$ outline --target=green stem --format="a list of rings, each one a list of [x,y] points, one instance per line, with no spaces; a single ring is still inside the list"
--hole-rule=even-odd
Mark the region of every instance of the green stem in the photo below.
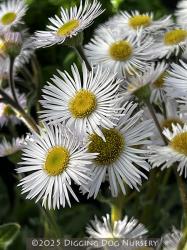
[[[9,73],[9,84],[12,94],[14,101],[18,104],[19,104],[16,93],[15,89],[14,74],[14,58],[12,57],[10,57]]]
[[[84,61],[88,70],[91,71],[92,69],[89,62],[88,63],[87,57],[86,57],[84,52],[82,46],[76,46],[78,47],[74,47],[76,52],[79,56],[81,59],[82,60]]]
[[[34,132],[39,133],[39,130],[36,123],[35,122],[25,111],[16,101],[12,99],[1,89],[0,90],[0,94],[3,98],[4,102],[12,107],[22,118],[27,127],[32,131],[36,131]]]
[[[185,229],[185,232],[184,230],[183,235],[177,247],[177,250],[187,250],[187,229]]]
[[[153,119],[158,130],[162,139],[166,146],[168,143],[165,137],[162,132],[162,129],[157,118],[153,107],[149,100],[145,100],[147,101],[145,102]]]
[[[111,221],[114,226],[114,222],[122,219],[123,211],[124,197],[122,192],[120,192],[118,196],[116,198],[115,197],[111,203]]]

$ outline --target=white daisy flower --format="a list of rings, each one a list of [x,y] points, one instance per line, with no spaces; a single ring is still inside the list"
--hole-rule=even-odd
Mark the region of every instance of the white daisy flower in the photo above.
[[[22,19],[25,14],[27,10],[27,6],[24,2],[23,0],[9,0],[0,5],[0,29],[2,30],[6,30],[16,26],[22,23]]]
[[[174,227],[173,226],[172,232],[165,235],[164,234],[162,241],[163,239],[163,250],[176,250],[178,249],[178,245],[182,237],[182,232],[178,230]]]
[[[187,29],[185,29],[181,27],[174,27],[174,28],[169,30],[169,31],[159,33],[161,34],[156,34],[155,38],[155,42],[153,46],[152,45],[152,50],[154,54],[157,58],[164,58],[164,57],[168,58],[172,55],[173,55],[177,56],[180,52],[185,50],[186,49],[187,39]]]
[[[150,60],[151,50],[150,50],[153,43],[152,37],[144,37],[141,31],[138,35],[129,35],[123,32],[114,32],[106,27],[103,28],[100,28],[100,35],[95,35],[91,42],[85,46],[85,52],[90,62],[94,65],[102,64],[105,67],[119,74],[119,76],[126,76],[127,73],[131,74],[134,73],[136,74],[137,70],[143,71],[148,61]]]
[[[175,15],[177,18],[177,23],[180,25],[185,25],[186,27],[187,21],[187,2],[186,0],[182,0],[178,2],[177,7],[177,11],[176,9]]]
[[[186,179],[187,175],[187,123],[182,126],[180,124],[174,125],[172,123],[172,131],[168,128],[163,130],[163,134],[165,135],[169,142],[167,146],[152,146],[151,149],[151,153],[150,160],[149,160],[152,164],[153,167],[161,167],[162,170],[170,167],[175,163],[177,162],[178,164],[177,170],[181,176],[183,173]]]
[[[49,20],[51,24],[47,26],[48,30],[49,31],[37,31],[35,35],[36,39],[36,45],[39,49],[39,47],[44,47],[51,46],[55,44],[60,44],[64,42],[69,38],[72,38],[92,24],[94,19],[100,15],[103,11],[102,9],[101,11],[101,5],[97,0],[93,0],[90,4],[88,0],[84,1],[80,0],[80,6],[71,7],[70,10],[61,8],[61,17],[58,17],[56,14],[54,18],[49,18]]]
[[[140,223],[136,219],[132,218],[129,221],[128,216],[126,216],[121,220],[115,221],[113,225],[112,224],[111,219],[109,214],[105,214],[107,215],[102,217],[103,221],[98,220],[96,216],[95,215],[95,220],[92,220],[90,225],[87,226],[86,230],[90,237],[96,239],[102,239],[100,238],[107,239],[117,239],[124,238],[131,239],[140,237],[144,235],[148,232],[144,225]]]
[[[128,78],[127,83],[127,87],[124,87],[127,91],[130,94],[134,94],[147,85],[150,87],[151,94],[150,98],[151,102],[156,102],[164,100],[165,94],[164,88],[166,71],[166,70],[168,66],[163,60],[163,62],[157,63],[152,63],[151,65],[144,69],[144,72],[139,74],[140,75],[133,76]]]
[[[2,142],[0,144],[0,157],[3,157],[8,156],[15,153],[23,148],[24,138],[13,138],[11,142],[7,141],[6,138],[3,138]]]
[[[28,63],[31,57],[34,53],[33,40],[33,38],[29,37],[26,31],[21,32],[4,32],[0,34],[0,60],[2,60],[3,61],[4,71],[6,74],[10,72],[9,71],[10,57],[14,56],[14,69],[15,73],[21,69],[24,65]]]
[[[2,127],[8,123],[9,122],[10,122],[15,125],[20,123],[21,121],[17,116],[16,112],[12,109],[9,105],[2,102],[0,102],[0,127]],[[16,95],[20,106],[24,109],[25,109],[26,105],[26,98],[24,94],[20,94],[17,89],[16,91]],[[8,94],[11,98],[12,96],[12,94],[10,89],[8,88],[6,89],[5,90],[6,94]]]
[[[53,82],[44,87],[43,91],[44,93],[41,103],[43,105],[44,109],[41,116],[45,121],[58,122],[63,122],[79,135],[82,136],[87,132],[91,133],[96,132],[99,136],[103,136],[100,127],[101,126],[108,129],[115,125],[114,121],[110,121],[116,114],[122,99],[118,97],[117,93],[121,80],[116,80],[116,76],[107,69],[103,70],[101,66],[97,67],[90,72],[87,69],[84,62],[82,65],[82,71],[83,73],[82,80],[76,64],[71,67],[73,78],[66,72],[58,71],[61,77],[54,76],[52,80]]]
[[[136,34],[141,28],[144,32],[148,33],[154,31],[155,32],[162,29],[166,29],[173,24],[170,16],[163,17],[163,18],[158,20],[154,20],[154,14],[152,13],[142,13],[142,15],[139,11],[135,10],[137,11],[133,11],[130,13],[125,11],[120,13],[121,14],[116,15],[110,19],[107,23],[111,28],[115,30],[116,28],[117,27],[122,30],[131,34]]]
[[[126,102],[123,108],[123,112],[120,119],[115,127],[110,129],[102,129],[105,139],[105,141],[95,133],[89,135],[88,140],[88,152],[100,153],[92,163],[90,170],[91,180],[88,181],[89,191],[88,197],[92,196],[96,197],[103,181],[109,180],[109,187],[113,197],[117,196],[121,188],[123,194],[126,194],[125,185],[126,185],[139,191],[138,185],[142,185],[142,177],[147,178],[141,168],[144,170],[149,171],[149,165],[146,161],[147,157],[146,155],[149,151],[146,149],[146,145],[150,143],[149,138],[152,134],[153,126],[154,126],[150,120],[142,121],[143,110],[137,112],[137,104]],[[144,148],[140,148],[143,144]]]
[[[30,173],[21,180],[20,184],[22,187],[22,193],[28,193],[26,199],[32,199],[36,198],[36,203],[41,199],[43,200],[42,205],[46,206],[50,209],[60,208],[60,206],[65,207],[66,203],[71,206],[69,197],[69,193],[73,196],[76,201],[79,201],[71,186],[72,182],[74,182],[78,185],[82,185],[84,188],[88,179],[88,173],[89,169],[86,165],[90,164],[92,159],[96,157],[94,153],[88,153],[85,147],[81,146],[79,141],[71,132],[61,125],[48,126],[44,123],[44,128],[40,130],[40,135],[35,133],[32,135],[31,140],[27,140],[27,144],[23,150],[23,155],[21,165],[17,170],[18,173]]]
[[[180,59],[180,64],[176,64],[176,63],[171,64],[171,68],[168,72],[168,76],[166,78],[165,83],[166,89],[168,96],[172,97],[176,97],[180,98],[181,96],[185,96],[187,93],[187,83],[186,85],[187,79],[187,64],[181,60]]]

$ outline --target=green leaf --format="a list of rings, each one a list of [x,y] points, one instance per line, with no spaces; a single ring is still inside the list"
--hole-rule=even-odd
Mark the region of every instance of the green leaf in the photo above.
[[[0,226],[0,250],[6,250],[9,245],[12,244],[12,243],[17,236],[20,230],[20,225],[16,223],[7,223],[9,224],[4,224]]]

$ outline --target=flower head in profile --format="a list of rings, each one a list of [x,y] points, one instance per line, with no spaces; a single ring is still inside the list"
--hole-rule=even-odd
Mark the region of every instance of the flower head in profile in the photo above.
[[[187,39],[187,29],[182,27],[175,27],[171,29],[164,32],[159,33],[161,34],[156,34],[154,47],[153,45],[153,48],[152,46],[153,52],[157,58],[168,58],[173,55],[177,56],[181,52],[182,52],[186,49]]]
[[[161,165],[161,169],[169,168],[170,167],[175,163],[177,163],[177,170],[181,176],[183,173],[186,179],[187,175],[187,126],[185,123],[183,126],[179,124],[175,125],[173,123],[172,130],[168,129],[170,128],[164,129],[163,134],[165,135],[169,142],[167,146],[151,146],[151,151],[150,162],[152,163],[153,167],[160,167]]]
[[[149,37],[143,36],[141,30],[138,35],[129,35],[123,32],[113,31],[104,26],[104,27],[100,28],[96,35],[92,38],[90,43],[85,46],[85,52],[90,62],[94,65],[102,64],[104,68],[108,68],[114,72],[118,73],[119,76],[126,76],[127,73],[132,74],[139,70],[139,71],[143,71],[147,63],[150,59],[150,53],[151,53],[150,49],[152,44],[153,44],[153,40]]]
[[[36,45],[39,49],[39,47],[44,47],[51,46],[55,44],[60,44],[64,42],[68,39],[78,35],[78,33],[82,32],[85,29],[92,24],[93,20],[100,15],[103,11],[101,8],[101,4],[96,0],[91,1],[90,4],[88,0],[84,1],[80,0],[80,6],[71,7],[70,10],[61,8],[61,15],[59,18],[56,14],[54,18],[49,18],[49,20],[51,24],[47,26],[48,30],[49,31],[37,31],[35,35],[36,41]]]
[[[9,122],[10,122],[15,125],[20,123],[21,121],[18,117],[18,115],[12,108],[9,104],[6,104],[2,102],[0,102],[0,127],[2,127],[8,123]],[[26,106],[26,98],[24,94],[20,94],[18,90],[16,90],[16,95],[18,99],[19,104],[24,110]],[[11,98],[12,96],[11,91],[8,87],[7,89],[5,89],[6,94],[8,94]]]
[[[127,94],[128,93],[135,96],[139,94],[143,91],[144,93],[141,94],[145,94],[146,87],[147,85],[150,90],[150,98],[151,102],[156,102],[161,101],[164,99],[165,93],[165,81],[166,71],[168,66],[164,61],[162,62],[156,63],[152,63],[152,64],[146,67],[143,73],[139,73],[139,75],[129,77],[127,81],[127,86],[123,87],[127,90]]]
[[[105,214],[107,215],[102,217],[103,221],[98,220],[98,219],[95,215],[95,220],[91,221],[90,225],[87,226],[86,230],[88,234],[91,238],[98,239],[102,238],[105,239],[113,239],[124,238],[131,239],[140,237],[147,234],[147,230],[144,226],[143,224],[139,223],[137,219],[132,218],[129,220],[128,216],[126,216],[121,220],[115,221],[112,226],[112,224],[111,219],[109,214]]]
[[[182,237],[182,232],[178,230],[174,227],[173,226],[172,231],[173,232],[165,234],[162,239],[163,243],[163,250],[177,250],[178,248],[179,243]]]
[[[36,202],[42,199],[42,205],[44,205],[50,209],[60,208],[60,206],[65,207],[66,203],[71,206],[69,195],[70,193],[77,202],[78,199],[72,188],[72,183],[85,187],[85,184],[88,179],[88,169],[86,165],[91,164],[91,159],[95,158],[95,154],[91,153],[88,153],[85,147],[80,145],[79,141],[71,131],[60,125],[50,126],[44,124],[44,128],[40,128],[40,134],[34,133],[28,141],[23,151],[23,155],[21,165],[17,170],[18,173],[28,173],[26,177],[22,178],[19,185],[22,186],[22,193],[28,193],[26,199],[32,199],[36,198]]]
[[[142,177],[147,178],[143,170],[149,171],[150,168],[148,163],[146,162],[148,150],[146,149],[146,145],[150,143],[148,138],[152,135],[153,125],[150,120],[142,121],[142,115],[143,111],[136,111],[137,105],[132,103],[126,102],[123,108],[120,119],[114,128],[108,129],[102,129],[105,139],[105,141],[95,133],[90,134],[88,137],[88,152],[93,153],[98,153],[98,156],[92,161],[92,165],[90,167],[90,174],[91,178],[88,182],[88,186],[89,192],[88,197],[92,196],[96,197],[103,181],[109,181],[109,186],[112,196],[116,197],[121,189],[124,195],[126,194],[125,185],[127,185],[131,188],[139,190],[138,186],[142,184]],[[141,147],[143,144],[144,148]]]
[[[4,137],[2,141],[0,144],[0,157],[3,157],[8,156],[15,153],[23,148],[24,138],[13,138],[11,142],[7,141],[6,137],[5,139]]]
[[[76,65],[71,66],[72,73],[72,77],[66,72],[60,72],[59,70],[60,77],[56,76],[52,78],[53,83],[48,83],[43,90],[43,99],[41,103],[44,108],[41,117],[45,121],[49,121],[54,123],[59,122],[66,122],[66,125],[70,127],[74,131],[76,131],[77,135],[84,136],[87,132],[92,133],[96,132],[100,136],[104,137],[100,127],[101,126],[108,129],[115,125],[115,120],[112,121],[111,118],[115,117],[120,107],[121,98],[118,96],[117,92],[121,81],[116,79],[116,75],[112,73],[107,69],[103,70],[101,66],[97,67],[90,72],[87,69],[84,62],[82,65],[82,79]]]
[[[17,26],[23,22],[22,19],[25,14],[27,10],[27,6],[24,2],[23,0],[8,0],[6,1],[0,5],[0,30],[7,30]]]
[[[126,11],[121,12],[121,13],[116,15],[110,19],[107,23],[107,25],[113,29],[117,29],[115,28],[117,27],[125,32],[127,32],[130,34],[136,34],[141,28],[145,33],[156,32],[159,30],[166,29],[168,29],[172,23],[171,17],[170,16],[162,17],[164,18],[158,20],[154,20],[154,14],[152,13],[142,13],[142,15],[139,11],[135,10],[137,11],[133,11],[130,13]]]

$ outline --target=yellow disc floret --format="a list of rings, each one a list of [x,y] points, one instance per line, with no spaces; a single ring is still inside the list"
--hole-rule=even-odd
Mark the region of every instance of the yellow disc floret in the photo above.
[[[153,84],[154,87],[158,89],[162,88],[164,86],[166,74],[165,72],[161,74],[156,80]]]
[[[164,41],[165,45],[176,45],[180,43],[181,42],[185,41],[185,40],[187,37],[187,31],[182,29],[174,29],[176,30],[172,30],[165,33],[164,37]]]
[[[183,155],[187,156],[187,132],[183,132],[179,134],[174,137],[170,142],[169,146],[173,149],[179,153],[183,154]]]
[[[123,150],[125,145],[125,141],[123,136],[119,131],[115,129],[111,129],[107,130],[108,129],[103,129],[102,131],[105,137],[105,141],[99,136],[96,134],[92,134],[89,139],[90,143],[88,147],[88,151],[94,153],[99,153],[99,154],[95,160],[96,164],[99,165],[109,165],[115,162],[119,157]]]
[[[90,115],[95,109],[97,105],[97,103],[96,96],[91,92],[87,90],[81,89],[83,90],[78,91],[74,97],[70,100],[69,105],[69,110],[74,118],[84,118]]]
[[[3,115],[7,116],[16,115],[14,111],[11,107],[10,105],[5,104],[3,110]]]
[[[9,12],[5,14],[1,17],[1,23],[4,25],[8,25],[12,23],[13,23],[13,22],[16,18],[16,13],[12,12]]]
[[[152,20],[150,19],[152,18],[147,15],[136,15],[130,18],[128,24],[129,22],[129,26],[130,26],[134,29],[136,29],[142,27],[146,27],[150,25]]]
[[[123,40],[116,42],[111,45],[109,49],[109,53],[112,59],[116,60],[117,61],[123,61],[129,59],[132,55],[133,49],[131,43],[126,40]]]
[[[164,120],[161,124],[161,125],[163,129],[166,128],[170,130],[171,131],[173,131],[172,127],[172,123],[174,125],[180,124],[179,125],[183,126],[184,124],[184,122],[178,118],[172,117],[171,118]]]
[[[70,35],[70,33],[76,29],[78,26],[79,28],[79,21],[75,19],[73,20],[72,20],[64,24],[58,29],[57,34],[59,36],[66,36]]]
[[[44,167],[44,168],[48,175],[52,176],[56,176],[61,174],[66,168],[68,165],[70,157],[69,151],[65,148],[60,146],[58,146],[51,148],[48,152],[45,160]]]

